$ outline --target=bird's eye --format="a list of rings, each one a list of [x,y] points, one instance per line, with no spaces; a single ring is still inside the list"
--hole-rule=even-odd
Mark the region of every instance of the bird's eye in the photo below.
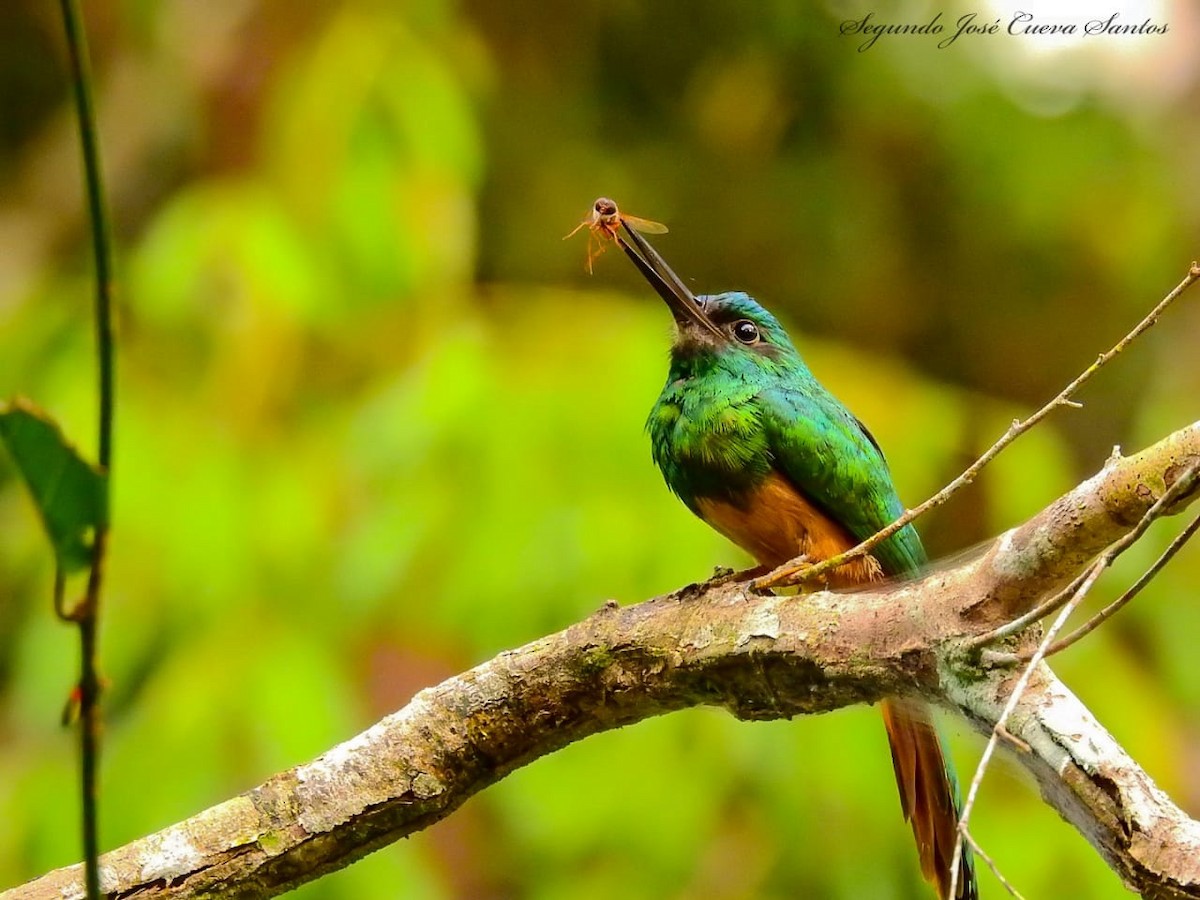
[[[733,325],[733,333],[737,340],[745,344],[752,344],[759,340],[760,335],[758,327],[751,320],[740,320]]]

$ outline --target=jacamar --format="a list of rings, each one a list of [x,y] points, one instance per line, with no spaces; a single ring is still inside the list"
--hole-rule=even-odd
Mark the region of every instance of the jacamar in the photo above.
[[[815,562],[850,548],[904,513],[881,449],[864,425],[815,379],[777,319],[747,294],[739,292],[695,296],[638,232],[625,228],[628,239],[619,243],[671,309],[676,326],[667,381],[647,420],[654,460],[670,488],[694,514],[753,556],[762,567],[773,568],[802,555]],[[941,899],[948,894],[960,803],[956,775],[925,703],[912,699],[888,699],[881,704],[904,816],[912,825],[924,876],[937,885]],[[864,556],[829,573],[829,585],[843,587],[911,573],[927,561],[917,532],[910,524]],[[963,848],[956,900],[973,900],[978,893],[970,852]]]

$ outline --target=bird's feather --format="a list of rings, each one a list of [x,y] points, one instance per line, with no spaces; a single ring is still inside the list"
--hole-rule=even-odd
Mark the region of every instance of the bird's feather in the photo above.
[[[834,398],[814,381],[808,385],[777,384],[764,389],[758,397],[774,467],[858,542],[870,536],[900,516],[904,511],[892,483],[884,458],[867,430]],[[897,575],[913,571],[925,562],[925,553],[915,529],[908,525],[872,551],[887,575]]]
[[[817,562],[846,550],[897,519],[903,511],[881,450],[866,428],[812,376],[776,319],[745,294],[732,293],[702,298],[706,312],[718,326],[749,318],[764,336],[757,349],[682,337],[673,351],[670,375],[648,421],[654,458],[671,489],[702,519],[750,553],[761,564],[772,568],[802,554]],[[946,895],[957,832],[958,784],[934,727],[928,706],[915,699],[885,701],[883,711],[902,808],[916,838],[923,872]],[[828,582],[837,587],[915,572],[927,560],[917,532],[909,525],[874,548],[871,555],[830,573]],[[964,847],[957,900],[975,900],[977,889],[969,852]]]

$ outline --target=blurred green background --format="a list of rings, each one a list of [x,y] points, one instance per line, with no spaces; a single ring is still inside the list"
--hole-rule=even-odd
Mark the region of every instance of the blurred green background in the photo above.
[[[1198,250],[1200,131],[1197,7],[1185,2],[1113,5],[1127,20],[1167,22],[1167,36],[1079,41],[994,36],[936,49],[934,38],[886,37],[862,54],[838,24],[873,10],[880,23],[1012,15],[1008,7],[878,3],[549,3],[115,0],[87,5],[108,181],[120,245],[120,358],[113,545],[102,638],[107,710],[101,836],[110,848],[199,811],[358,732],[426,685],[587,615],[609,598],[631,603],[746,560],[671,498],[651,464],[642,424],[664,376],[670,317],[615,251],[584,273],[585,240],[560,241],[601,193],[672,228],[656,245],[697,290],[748,289],[783,317],[816,373],[870,426],[888,452],[903,498],[918,502],[1112,343],[1180,278]],[[305,898],[925,897],[876,710],[862,708],[802,721],[745,725],[716,710],[691,710],[590,739],[527,767],[433,828],[300,890]],[[95,428],[88,244],[57,4],[12,0],[0,6],[0,397],[23,393],[46,406],[90,453]],[[0,465],[0,887],[78,859],[75,738],[56,721],[76,672],[76,633],[52,618],[50,553],[9,461]],[[1057,414],[921,528],[934,555],[961,549],[1013,525],[1098,467],[1115,442],[1133,450],[1197,418],[1199,314],[1195,293],[1084,392],[1085,409]],[[1137,603],[1055,666],[1178,803],[1200,815],[1200,682],[1194,663],[1200,554],[1187,550]],[[1116,878],[1011,763],[991,770],[975,820],[976,835],[1027,896],[1127,897]],[[1111,599],[1167,542],[1180,523],[1167,522],[1131,551],[1092,601]],[[982,741],[951,720],[960,770],[970,777]]]

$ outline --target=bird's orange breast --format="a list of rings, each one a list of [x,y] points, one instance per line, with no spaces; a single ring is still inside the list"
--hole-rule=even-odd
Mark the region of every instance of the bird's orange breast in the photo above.
[[[805,555],[813,562],[826,559],[852,547],[857,543],[845,529],[817,507],[782,476],[773,473],[748,494],[741,505],[708,498],[698,498],[696,504],[702,518],[711,526],[752,555],[759,563],[773,568],[798,556]],[[879,563],[871,555],[851,561],[830,574],[829,581],[833,586],[845,586],[879,579],[882,573]]]

